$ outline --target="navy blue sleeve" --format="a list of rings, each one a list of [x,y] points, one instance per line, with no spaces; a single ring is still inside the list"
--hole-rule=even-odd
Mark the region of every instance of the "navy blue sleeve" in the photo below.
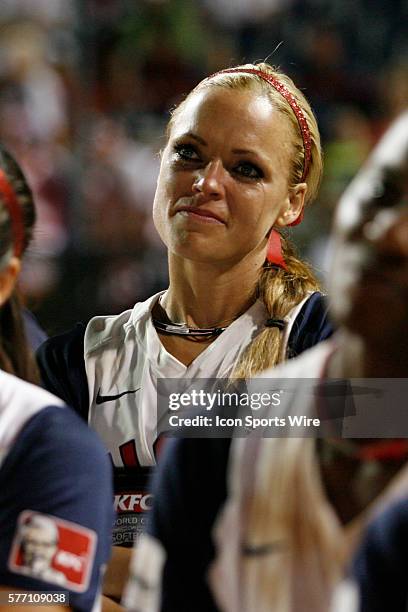
[[[352,575],[359,586],[361,601],[360,612],[383,612],[387,610],[394,612],[406,612],[408,608],[408,585],[407,578],[408,556],[408,499],[406,498],[389,508],[370,524],[364,536],[360,547],[355,557],[352,568]]]
[[[87,421],[89,405],[89,397],[84,358],[84,343],[85,325],[77,324],[71,331],[52,337],[40,346],[37,352],[37,360],[43,385],[50,392],[59,397],[70,406]]]
[[[31,590],[51,591],[68,590],[70,597],[70,605],[76,610],[91,610],[97,593],[101,585],[101,570],[109,559],[111,530],[113,522],[111,468],[106,453],[96,435],[69,408],[47,407],[29,421],[20,434],[0,469],[0,584]],[[58,547],[54,555],[53,567],[48,574],[37,574],[22,562],[20,546],[25,523],[29,523],[33,515],[58,526],[59,540]]]
[[[333,325],[329,318],[327,301],[325,296],[318,292],[314,292],[311,296],[304,304],[293,325],[289,339],[288,346],[288,358],[292,358],[311,348],[320,342],[327,339],[332,335],[334,330]]]

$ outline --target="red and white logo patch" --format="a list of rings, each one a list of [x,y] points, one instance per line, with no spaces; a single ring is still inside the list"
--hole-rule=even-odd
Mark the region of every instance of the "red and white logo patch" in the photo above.
[[[150,511],[152,509],[153,495],[145,492],[133,492],[125,492],[115,495],[114,502],[114,511],[120,514],[130,512],[142,513]]]
[[[9,557],[8,565],[11,571],[28,576],[78,592],[85,592],[88,588],[95,555],[97,536],[95,532],[75,523],[58,518],[54,516],[31,511],[25,511],[20,514]]]

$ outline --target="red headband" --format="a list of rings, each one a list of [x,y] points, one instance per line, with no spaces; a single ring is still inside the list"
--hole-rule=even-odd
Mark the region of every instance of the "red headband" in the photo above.
[[[17,199],[15,192],[8,180],[4,171],[0,168],[0,195],[9,212],[14,238],[14,247],[13,252],[16,257],[20,257],[23,251],[24,237],[24,228],[23,224],[22,211]]]
[[[258,69],[246,68],[230,68],[215,73],[208,78],[221,74],[236,73],[244,73],[255,74],[267,82],[288,102],[294,113],[298,122],[303,142],[304,156],[303,170],[300,182],[304,181],[308,174],[311,156],[311,136],[306,117],[293,94],[289,90],[289,89],[273,76]],[[302,219],[302,214],[290,225],[297,225]]]

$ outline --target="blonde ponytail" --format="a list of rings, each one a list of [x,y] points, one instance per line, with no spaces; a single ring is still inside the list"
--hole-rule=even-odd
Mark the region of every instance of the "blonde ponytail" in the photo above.
[[[280,268],[266,267],[261,270],[257,288],[258,296],[264,303],[271,318],[282,319],[311,292],[319,290],[319,283],[308,264],[300,260],[297,256],[294,247],[288,239],[282,236],[282,248],[287,269]],[[266,327],[246,349],[232,374],[232,378],[250,378],[264,370],[273,367],[285,357],[282,353],[283,331],[275,327]]]

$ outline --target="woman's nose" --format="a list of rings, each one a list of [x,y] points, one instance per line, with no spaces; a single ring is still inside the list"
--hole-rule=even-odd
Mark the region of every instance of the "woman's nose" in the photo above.
[[[193,193],[201,193],[206,196],[217,199],[221,199],[225,193],[225,170],[221,161],[219,160],[215,160],[210,162],[202,169],[198,173],[192,187]]]

